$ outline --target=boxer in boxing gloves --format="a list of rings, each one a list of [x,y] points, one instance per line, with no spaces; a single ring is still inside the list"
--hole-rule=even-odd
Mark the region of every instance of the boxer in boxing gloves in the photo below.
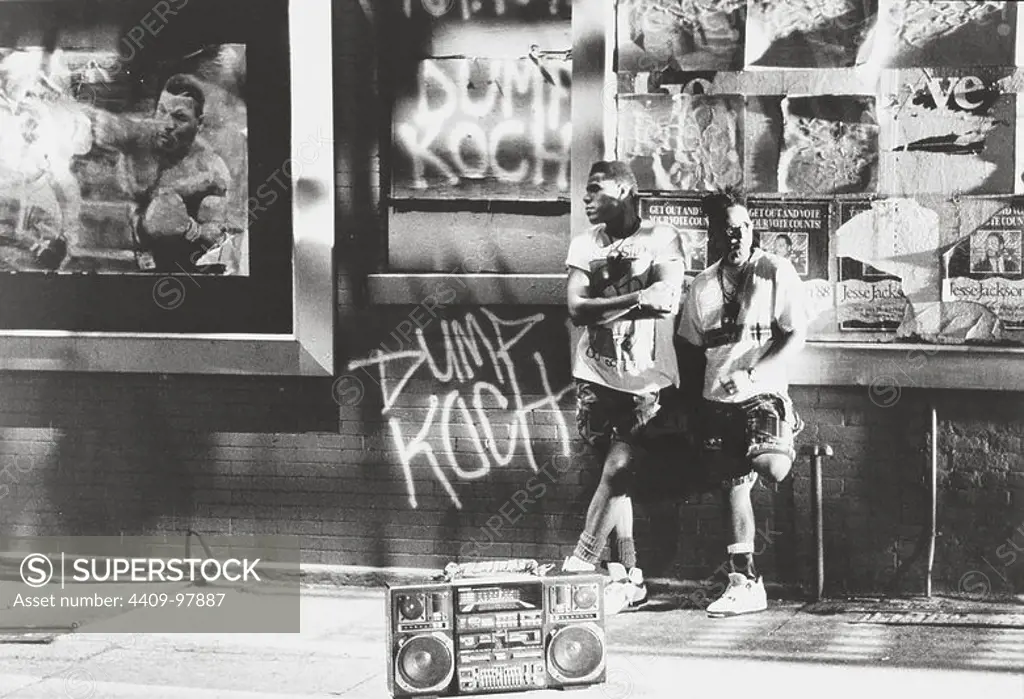
[[[96,142],[116,147],[122,154],[119,164],[119,179],[135,199],[137,206],[133,223],[138,245],[144,253],[139,260],[141,268],[159,272],[198,272],[197,262],[205,252],[223,241],[227,232],[226,208],[230,174],[225,162],[198,136],[204,121],[205,94],[199,82],[190,75],[176,74],[167,81],[160,96],[153,119],[135,122],[116,119],[105,113],[96,113],[94,132]]]

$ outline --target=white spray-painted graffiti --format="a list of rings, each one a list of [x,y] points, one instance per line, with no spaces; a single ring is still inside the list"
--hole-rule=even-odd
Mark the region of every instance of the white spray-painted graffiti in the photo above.
[[[445,61],[425,60],[420,65],[417,98],[401,111],[395,130],[404,155],[411,163],[411,187],[419,190],[441,182],[455,187],[462,180],[493,178],[506,183],[549,187],[563,192],[568,189],[571,120],[569,106],[571,68],[567,61],[544,61],[543,65],[527,59],[480,61],[454,59]]]
[[[490,0],[486,2],[479,0],[419,0],[419,4],[431,15],[438,18],[451,14],[464,20],[468,20],[480,15],[489,16],[504,17],[509,14],[528,14],[554,17],[568,15],[571,10],[571,0]],[[406,17],[413,17],[414,0],[404,0],[403,9]]]
[[[512,357],[512,350],[546,316],[538,314],[507,321],[485,308],[479,310],[486,319],[483,324],[470,312],[461,320],[441,320],[443,357],[439,363],[419,327],[415,333],[415,349],[387,352],[375,351],[371,357],[351,362],[348,370],[377,366],[383,404],[381,416],[389,416],[388,425],[403,471],[411,508],[418,507],[412,466],[417,457],[424,460],[457,509],[463,506],[441,461],[445,461],[457,480],[470,481],[486,477],[494,466],[508,466],[517,454],[523,454],[535,473],[539,470],[529,415],[537,410],[550,410],[556,436],[552,444],[564,457],[570,454],[570,434],[559,404],[572,386],[553,391],[546,364],[540,352],[532,352],[528,371],[535,371],[540,390],[536,399],[525,403],[520,378],[525,376]],[[432,381],[448,390],[426,394],[427,411],[417,429],[395,412],[406,387],[425,365]],[[460,421],[469,437],[469,448],[456,449],[451,430]],[[496,429],[496,416],[507,415],[505,429]],[[487,372],[493,372],[494,382],[478,379]],[[431,440],[440,444],[436,452]]]

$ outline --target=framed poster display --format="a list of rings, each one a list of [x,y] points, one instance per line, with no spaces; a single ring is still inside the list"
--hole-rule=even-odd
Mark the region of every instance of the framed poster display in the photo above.
[[[203,0],[72,2],[68,0],[0,0],[0,299],[0,369],[115,372],[208,373],[327,376],[333,374],[333,292],[334,184],[331,11],[330,0]]]

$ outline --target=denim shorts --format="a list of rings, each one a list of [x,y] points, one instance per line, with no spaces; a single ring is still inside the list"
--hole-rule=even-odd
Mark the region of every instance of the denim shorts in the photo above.
[[[740,403],[734,404],[705,400],[701,407],[701,450],[704,461],[720,471],[722,485],[737,485],[756,480],[756,473],[750,468],[751,460],[764,454],[779,454],[795,461],[794,437],[803,429],[803,422],[787,397],[776,394],[760,394]]]
[[[613,440],[635,445],[644,429],[660,410],[659,393],[634,394],[616,390],[586,380],[576,379],[577,408],[577,425],[580,436],[590,445],[606,447]]]

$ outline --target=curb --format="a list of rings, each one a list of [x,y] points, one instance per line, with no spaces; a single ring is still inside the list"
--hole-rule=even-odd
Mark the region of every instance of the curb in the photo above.
[[[392,585],[416,584],[435,580],[443,575],[443,569],[356,566],[352,565],[302,564],[298,570],[291,568],[275,570],[274,577],[283,582],[296,582],[302,587],[382,587]]]
[[[354,566],[347,565],[303,564],[298,571],[291,569],[281,569],[279,580],[289,582],[297,580],[301,587],[381,587],[391,585],[416,584],[436,580],[443,575],[443,569]],[[669,578],[648,578],[645,582],[651,593],[673,596],[687,596],[714,589],[719,582]],[[766,582],[765,586],[771,598],[806,601],[805,591],[795,586]]]
[[[263,564],[260,568],[260,574],[265,580],[283,584],[314,588],[333,587],[354,587],[375,588],[398,585],[420,584],[442,579],[444,571],[439,568],[388,567],[333,564],[301,564],[297,565],[274,564]],[[658,577],[645,580],[651,594],[675,596],[688,596],[723,589],[717,580],[695,580]],[[0,553],[0,581],[20,581],[19,568],[23,554]],[[766,582],[765,587],[773,599],[805,600],[804,592],[796,586]]]

